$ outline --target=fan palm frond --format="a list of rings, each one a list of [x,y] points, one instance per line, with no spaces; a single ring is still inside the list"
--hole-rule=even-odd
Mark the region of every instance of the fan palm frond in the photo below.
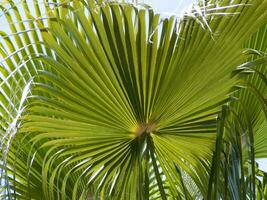
[[[182,199],[242,197],[248,195],[255,199],[256,189],[261,193],[266,187],[266,180],[260,184],[256,181],[255,157],[265,157],[266,153],[263,143],[266,139],[266,120],[263,110],[266,106],[266,76],[265,57],[243,55],[244,44],[249,41],[246,47],[264,51],[264,26],[266,18],[267,1],[258,0],[250,1],[241,0],[220,2],[211,1],[207,4],[202,4],[182,19],[172,17],[165,19],[148,7],[139,8],[132,4],[112,2],[73,0],[72,1],[34,2],[34,13],[27,2],[22,0],[19,4],[9,1],[0,5],[11,31],[10,35],[1,32],[0,54],[3,58],[0,70],[1,155],[2,180],[6,182],[1,190],[3,198],[12,199],[139,199]],[[202,6],[204,10],[197,10]]]

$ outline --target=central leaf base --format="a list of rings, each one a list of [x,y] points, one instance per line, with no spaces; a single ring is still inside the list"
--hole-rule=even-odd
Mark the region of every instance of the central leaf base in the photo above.
[[[147,123],[140,123],[136,129],[135,132],[136,137],[139,137],[143,135],[144,134],[148,134],[154,132],[156,129],[156,124],[154,123],[150,123],[151,122]]]

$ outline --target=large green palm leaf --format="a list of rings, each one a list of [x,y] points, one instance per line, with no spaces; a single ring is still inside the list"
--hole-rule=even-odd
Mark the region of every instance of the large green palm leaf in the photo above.
[[[227,141],[227,133],[223,134],[226,121],[230,124],[233,122],[228,112],[222,112],[221,106],[232,101],[232,96],[238,97],[235,85],[246,82],[242,77],[231,76],[232,72],[245,61],[246,57],[241,54],[245,41],[265,22],[267,1],[250,1],[251,5],[245,5],[248,1],[224,2],[212,2],[204,8],[209,10],[210,14],[195,12],[194,17],[186,17],[180,21],[175,18],[162,19],[149,8],[139,9],[129,4],[108,3],[96,5],[91,1],[81,1],[75,0],[68,3],[62,1],[51,3],[35,4],[36,15],[30,12],[26,2],[21,3],[27,20],[15,27],[10,16],[16,16],[16,21],[22,20],[19,7],[11,2],[11,9],[4,10],[14,36],[3,36],[1,55],[6,58],[1,69],[3,78],[1,96],[3,166],[6,182],[3,193],[9,198],[28,199],[84,199],[92,197],[106,199],[195,199],[201,197],[207,198],[212,191],[219,192],[221,197],[229,197],[223,195],[224,180],[217,177],[225,169],[214,163],[219,161],[221,150],[231,155],[221,147],[222,138]],[[224,6],[224,13],[237,13],[232,16],[217,15],[218,6]],[[239,102],[229,104],[244,118]],[[249,98],[241,92],[241,102],[247,103]],[[46,10],[45,18],[40,18],[40,10]],[[262,82],[252,78],[257,88]],[[259,122],[259,114],[254,114],[254,119]],[[32,29],[25,33],[26,28],[25,24]],[[263,137],[256,145],[265,140]],[[262,120],[259,127],[265,124]],[[250,126],[257,127],[257,123]],[[214,180],[211,176],[217,175]],[[233,141],[230,136],[229,143]],[[263,109],[259,104],[258,109]]]

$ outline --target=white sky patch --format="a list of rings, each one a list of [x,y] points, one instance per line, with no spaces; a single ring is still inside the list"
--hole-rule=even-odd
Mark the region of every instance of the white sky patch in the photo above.
[[[158,0],[147,0],[143,3],[145,3],[149,5],[154,9],[156,13],[160,13],[164,15],[170,16],[171,15],[177,15],[181,17],[182,17],[185,12],[189,9],[190,9],[193,3],[197,1],[195,0],[166,0],[162,1]]]
[[[267,159],[266,158],[264,159],[256,159],[256,161],[259,165],[259,169],[260,169],[266,172],[267,174]]]

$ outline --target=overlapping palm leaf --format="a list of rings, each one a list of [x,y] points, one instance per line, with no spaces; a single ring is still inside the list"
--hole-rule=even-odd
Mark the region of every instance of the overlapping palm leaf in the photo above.
[[[217,192],[217,186],[222,179],[210,179],[211,170],[215,169],[215,175],[221,175],[211,160],[220,159],[220,141],[220,126],[225,126],[224,121],[229,120],[221,110],[221,106],[232,101],[232,96],[236,97],[236,85],[244,80],[238,76],[230,75],[246,58],[242,53],[244,42],[259,28],[266,22],[267,0],[211,2],[198,12],[181,20],[175,18],[163,19],[148,8],[141,8],[128,4],[72,0],[74,1],[35,2],[35,14],[30,10],[26,1],[22,1],[18,6],[13,3],[4,4],[3,10],[13,33],[10,37],[2,33],[1,54],[4,60],[1,67],[1,103],[2,165],[4,182],[3,193],[4,198],[30,199],[85,199],[90,198],[113,199],[194,199],[202,197],[207,198],[212,188]],[[236,13],[232,16],[216,15],[216,10],[226,13]],[[258,78],[252,78],[252,82],[257,84]],[[265,126],[262,120],[260,125],[255,127]],[[266,138],[258,140],[257,145]],[[218,192],[224,187],[220,184]],[[45,11],[44,17],[39,10]],[[211,12],[207,16],[206,9]],[[266,137],[259,133],[259,137]],[[212,183],[213,187],[207,186]]]
[[[222,159],[221,166],[220,176],[216,176],[225,184],[221,184],[221,198],[239,198],[244,199],[247,195],[251,199],[262,199],[266,198],[266,178],[265,180],[266,173],[258,169],[256,161],[257,158],[266,158],[266,145],[264,144],[266,140],[266,82],[266,57],[265,53],[266,49],[265,39],[266,35],[266,25],[263,25],[244,45],[247,49],[245,54],[250,55],[245,63],[238,67],[238,68],[234,74],[239,73],[240,81],[236,86],[240,89],[233,93],[233,97],[237,99],[237,101],[231,102],[226,110],[227,114],[227,118],[225,124],[225,131],[221,134],[224,134],[221,141],[221,151],[224,155]],[[233,192],[229,192],[222,188],[228,188]]]

